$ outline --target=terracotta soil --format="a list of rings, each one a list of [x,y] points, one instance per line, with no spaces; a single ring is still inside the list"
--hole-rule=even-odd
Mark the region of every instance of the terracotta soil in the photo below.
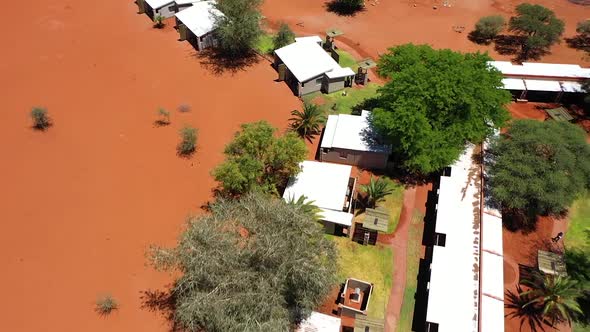
[[[212,168],[223,160],[222,149],[242,123],[264,119],[284,130],[290,111],[301,105],[285,84],[273,82],[277,75],[266,61],[234,74],[214,75],[212,69],[201,65],[190,45],[176,41],[179,35],[169,26],[161,31],[153,29],[147,16],[136,14],[137,8],[132,1],[105,0],[99,1],[33,0],[24,8],[18,3],[7,3],[5,23],[13,28],[0,30],[4,46],[0,63],[3,119],[0,123],[0,207],[3,230],[0,234],[2,270],[0,277],[0,322],[4,331],[166,331],[166,322],[156,314],[141,308],[140,292],[162,287],[171,281],[171,277],[146,266],[145,251],[149,244],[172,245],[189,213],[201,213],[200,206],[210,198],[214,182],[209,175]],[[178,130],[184,123],[199,128],[198,150],[190,160],[177,157]],[[29,110],[36,105],[47,107],[54,124],[47,132],[38,132],[30,128]],[[104,319],[94,312],[94,300],[103,293],[111,293],[121,306],[119,310]],[[157,128],[153,124],[159,106],[171,111],[171,126]],[[174,110],[181,104],[189,104],[193,110],[184,114]]]

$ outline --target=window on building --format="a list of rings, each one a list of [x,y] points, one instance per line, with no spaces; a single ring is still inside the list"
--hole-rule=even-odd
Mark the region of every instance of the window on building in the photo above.
[[[316,79],[316,84],[322,84],[323,77],[321,77],[319,78]]]
[[[446,243],[446,234],[439,233],[435,233],[434,244],[438,246],[444,247]]]
[[[173,4],[173,6],[169,6],[168,8],[169,12],[173,12],[172,13],[176,12],[176,8]]]
[[[445,176],[450,177],[451,175],[451,167],[446,167],[443,169],[443,173],[442,176]]]

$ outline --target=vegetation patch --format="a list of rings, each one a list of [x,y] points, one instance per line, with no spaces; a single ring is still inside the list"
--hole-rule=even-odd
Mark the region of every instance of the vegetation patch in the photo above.
[[[335,51],[338,53],[339,57],[339,65],[344,68],[349,67],[356,73],[359,67],[356,59],[349,53],[343,50],[339,49]]]
[[[274,48],[274,36],[271,34],[266,33],[262,33],[258,38],[255,45],[255,49],[258,53],[263,54],[270,54],[273,52]]]
[[[352,241],[348,238],[344,237],[336,237],[329,235],[325,235],[333,240],[336,244],[339,256],[338,261],[338,280],[343,283],[346,279],[350,277],[366,281],[374,284],[373,293],[370,300],[367,316],[374,318],[384,319],[392,284],[393,268],[393,253],[391,248],[378,244],[374,246],[365,246]]]
[[[417,277],[419,270],[419,264],[421,256],[421,242],[423,229],[421,223],[423,218],[423,214],[417,210],[415,210],[412,217],[409,232],[407,252],[406,263],[406,282],[400,316],[398,323],[397,331],[412,331],[412,323],[415,304],[415,296],[417,289]]]
[[[98,314],[102,316],[106,316],[110,314],[114,311],[118,309],[118,304],[116,300],[110,295],[107,294],[102,296],[97,299],[95,306],[95,310]]]
[[[387,196],[385,196],[384,200],[377,205],[385,209],[389,214],[389,221],[387,233],[389,234],[393,233],[396,229],[399,222],[403,202],[404,186],[397,182],[385,177],[382,177],[389,182],[389,187],[391,191]]]
[[[303,98],[305,102],[319,101],[320,106],[327,112],[334,114],[350,114],[358,112],[363,109],[371,110],[371,101],[375,101],[378,94],[378,89],[382,86],[374,83],[370,83],[363,87],[359,87],[347,88],[343,90],[329,94],[314,93],[304,96]]]

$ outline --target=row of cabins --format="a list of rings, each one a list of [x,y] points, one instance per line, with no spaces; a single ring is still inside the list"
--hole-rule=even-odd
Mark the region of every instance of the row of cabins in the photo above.
[[[215,1],[193,0],[136,0],[141,13],[144,13],[154,21],[157,15],[166,19],[175,17],[177,27],[181,41],[187,40],[196,50],[201,51],[207,48],[216,46],[217,42],[214,31],[216,19],[225,15],[215,8]]]
[[[518,101],[559,102],[574,103],[579,102],[583,97],[585,92],[582,87],[582,82],[587,79],[590,79],[590,68],[583,68],[578,65],[568,64],[534,63],[525,62],[519,65],[513,64],[507,61],[491,61],[487,63],[492,67],[500,71],[504,77],[502,81],[504,89],[510,91],[514,98]]]

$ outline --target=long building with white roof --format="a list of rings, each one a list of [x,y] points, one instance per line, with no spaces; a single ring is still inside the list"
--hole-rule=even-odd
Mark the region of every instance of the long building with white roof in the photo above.
[[[513,64],[508,61],[491,61],[487,64],[503,73],[504,78],[502,81],[504,89],[511,91],[514,96],[519,99],[526,99],[542,101],[552,101],[559,102],[564,95],[578,95],[584,92],[581,82],[586,79],[590,79],[590,68],[584,68],[578,65],[570,64],[534,63],[525,62],[520,65]]]
[[[294,43],[275,50],[275,60],[274,65],[277,69],[279,73],[279,80],[286,82],[297,96],[301,96],[307,94],[318,91],[329,93],[342,89],[347,86],[351,86],[355,75],[354,71],[348,67],[342,68],[333,57],[322,48],[322,41],[319,36],[297,37]]]
[[[472,160],[475,146],[470,145],[455,163],[446,169],[440,179],[437,194],[436,214],[433,232],[433,242],[428,259],[430,263],[426,305],[425,331],[499,332],[504,331],[504,297],[503,268],[502,219],[498,211],[488,207],[482,201],[482,175],[480,165]]]

